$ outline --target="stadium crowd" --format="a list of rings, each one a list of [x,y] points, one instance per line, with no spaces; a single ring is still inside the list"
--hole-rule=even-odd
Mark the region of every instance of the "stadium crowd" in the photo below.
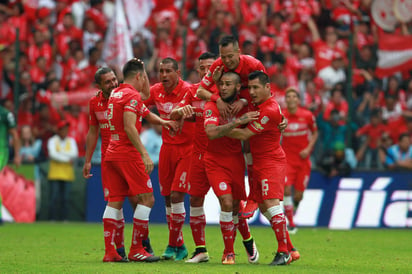
[[[156,0],[145,29],[133,36],[133,54],[145,61],[151,84],[157,83],[159,60],[169,56],[180,62],[183,78],[192,83],[201,81],[195,70],[199,55],[208,50],[218,55],[218,40],[225,34],[232,34],[238,38],[242,53],[252,55],[262,61],[271,79],[272,91],[281,106],[285,107],[285,89],[291,86],[298,88],[302,105],[315,113],[320,131],[319,141],[315,146],[312,161],[316,166],[328,170],[332,158],[336,152],[345,150],[350,168],[372,168],[395,167],[386,163],[387,148],[396,143],[403,132],[412,138],[412,77],[410,71],[402,71],[385,79],[379,79],[375,76],[378,28],[371,16],[371,0],[344,1],[212,0],[192,0],[188,1]],[[114,10],[114,1],[66,1],[41,0],[37,1],[3,1],[0,5],[0,55],[1,81],[0,98],[3,106],[16,114],[19,132],[27,139],[42,141],[41,150],[34,149],[34,155],[27,156],[22,152],[24,161],[47,159],[47,141],[57,130],[57,122],[64,119],[70,122],[69,135],[76,139],[80,158],[85,154],[85,135],[88,128],[86,107],[77,105],[63,106],[52,101],[52,94],[58,92],[81,92],[93,86],[93,77],[97,68],[105,64],[102,55],[105,34]],[[354,40],[353,65],[349,68],[349,37],[352,32]],[[409,36],[411,24],[401,24],[397,30]],[[18,92],[14,91],[17,72],[19,81]],[[15,42],[18,36],[20,52],[16,52]],[[32,144],[38,147],[40,142],[28,141],[25,146]],[[18,110],[14,105],[14,96],[18,96]],[[351,68],[352,79],[346,79]]]

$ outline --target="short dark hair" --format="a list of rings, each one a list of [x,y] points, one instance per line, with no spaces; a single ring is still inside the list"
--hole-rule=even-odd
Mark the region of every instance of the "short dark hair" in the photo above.
[[[137,58],[134,58],[130,60],[123,66],[123,71],[122,69],[124,79],[128,78],[135,75],[140,72],[142,72],[145,70],[143,61]]]
[[[213,53],[209,52],[205,52],[201,54],[198,59],[199,60],[213,59],[216,60],[217,58],[217,56]]]
[[[160,62],[164,64],[171,63],[173,65],[173,69],[176,71],[179,70],[179,66],[177,61],[174,59],[170,57],[167,57],[165,58]]]
[[[241,79],[239,74],[235,72],[231,71],[227,71],[229,72],[225,72],[222,76],[223,77],[224,75],[228,75],[234,79],[235,80],[235,84],[237,84],[241,83]]]
[[[266,84],[270,83],[270,79],[268,75],[265,72],[261,71],[257,71],[259,70],[252,72],[248,75],[248,80],[260,79],[259,80],[259,81],[262,85],[266,85]]]
[[[231,35],[226,35],[221,38],[219,42],[219,46],[225,47],[231,44],[234,46],[239,47],[238,41],[237,40],[235,36]]]
[[[95,73],[94,77],[95,83],[99,84],[101,81],[101,76],[110,72],[114,72],[113,71],[111,68],[107,67],[102,67],[98,69]]]
[[[409,140],[410,137],[408,133],[404,132],[405,133],[401,133],[398,138],[398,142],[400,142],[403,138],[407,137]]]

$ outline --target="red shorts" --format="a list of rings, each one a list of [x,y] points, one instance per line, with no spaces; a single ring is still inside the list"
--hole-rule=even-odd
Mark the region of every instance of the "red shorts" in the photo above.
[[[283,200],[284,192],[285,181],[286,167],[286,162],[277,162],[266,167],[260,167],[254,163],[255,165],[253,171],[253,184],[250,192],[249,199],[253,200],[259,203],[263,203],[264,200],[273,199],[278,199]]]
[[[108,191],[106,191],[107,188],[106,183],[108,180],[107,170],[108,171],[107,165],[105,161],[102,161],[101,164],[101,177],[102,185],[103,189],[104,199],[106,202],[108,199]]]
[[[159,179],[161,195],[164,196],[169,196],[172,191],[187,193],[188,191],[188,184],[187,182],[190,165],[192,148],[192,144],[185,145],[185,144],[172,145],[170,144],[163,144],[160,151],[159,158]]]
[[[245,165],[244,158],[242,153],[237,154],[228,156],[216,155],[206,152],[205,157],[205,165],[209,182],[213,189],[217,197],[227,194],[232,194],[234,200],[246,200],[245,186],[244,181],[245,169]]]
[[[104,192],[110,202],[123,201],[126,196],[134,196],[140,194],[153,192],[151,179],[145,171],[145,167],[142,161],[131,160],[129,161],[105,161],[102,168],[107,169],[105,172],[106,176],[111,179],[105,181],[104,186],[105,187]]]
[[[189,172],[189,177],[188,181],[189,185],[188,191],[191,196],[200,197],[204,197],[210,189],[210,185],[207,176],[204,159],[204,153],[194,152],[193,151],[191,159],[191,164]]]
[[[288,162],[286,172],[286,185],[294,186],[295,190],[297,190],[303,192],[306,188],[310,177],[311,169],[311,163],[309,159],[304,161],[294,162],[292,163]]]

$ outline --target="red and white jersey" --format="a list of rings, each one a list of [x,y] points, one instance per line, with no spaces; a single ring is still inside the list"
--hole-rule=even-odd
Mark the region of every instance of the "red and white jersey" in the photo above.
[[[157,83],[150,88],[150,97],[144,102],[146,106],[156,105],[158,111],[161,118],[166,120],[170,120],[170,114],[175,107],[181,102],[185,95],[191,91],[192,85],[180,79],[179,78],[179,83],[171,93],[167,93],[161,83]],[[175,135],[171,135],[169,131],[162,130],[162,135],[163,143],[168,144],[181,144],[188,143],[192,142],[193,138],[194,128],[194,123],[188,122],[184,122],[184,124],[180,134]]]
[[[89,126],[97,126],[100,128],[101,142],[102,142],[101,147],[101,156],[103,161],[104,159],[107,148],[109,144],[111,131],[110,130],[107,117],[107,108],[109,99],[106,99],[100,90],[96,95],[90,99],[89,104]]]
[[[280,144],[281,132],[278,127],[282,120],[282,112],[279,105],[273,97],[271,97],[261,104],[256,106],[255,110],[260,112],[259,119],[248,124],[247,128],[256,134],[249,138],[251,153],[252,153],[254,169],[258,169],[272,166],[277,161],[283,161],[285,158],[285,154]]]
[[[240,61],[238,67],[233,71],[238,73],[241,79],[241,83],[242,85],[240,93],[240,97],[247,99],[249,103],[251,102],[249,93],[247,88],[248,86],[248,75],[252,72],[256,70],[266,72],[265,68],[261,62],[255,58],[251,56],[247,55],[240,55]],[[212,75],[216,68],[222,66],[224,67],[223,72],[227,72],[231,70],[224,66],[220,57],[211,65],[207,74],[205,75],[200,84],[201,86],[211,92],[215,92],[211,88],[216,84],[213,79]]]
[[[207,146],[208,140],[204,127],[204,119],[203,114],[206,101],[205,101],[195,96],[200,83],[192,85],[192,89],[187,93],[177,107],[182,107],[188,105],[190,105],[196,109],[194,109],[195,115],[195,124],[196,124],[195,128],[194,141],[193,139],[194,146],[193,148],[195,152],[202,153],[206,150]]]
[[[310,111],[300,107],[298,107],[296,113],[291,113],[286,109],[282,112],[288,121],[288,125],[283,134],[282,142],[282,146],[285,152],[289,163],[296,161],[302,160],[299,155],[300,152],[308,146],[310,137],[313,132],[317,131],[317,127],[315,118]]]
[[[345,56],[345,54],[341,49],[336,46],[333,48],[329,47],[325,42],[321,40],[317,40],[312,43],[312,46],[314,50],[316,65],[316,71],[318,72],[322,69],[331,65],[333,57],[334,57],[336,53],[338,53],[342,56]]]
[[[105,160],[110,161],[117,160],[121,161],[136,160],[141,160],[140,154],[131,142],[124,129],[124,122],[123,118],[124,112],[132,112],[137,115],[136,126],[137,129],[141,128],[142,119],[150,113],[142,101],[139,92],[132,86],[128,84],[120,84],[119,87],[113,90],[108,102],[107,112],[108,124],[110,131],[110,141],[105,156]]]
[[[239,140],[223,136],[224,137],[217,138],[213,140],[208,140],[208,144],[207,149],[208,152],[215,153],[221,155],[232,155],[237,153],[241,153],[242,151],[241,141]],[[207,102],[205,106],[204,115],[204,126],[210,125],[214,125],[218,126],[220,125],[224,125],[231,122],[237,118],[243,115],[247,110],[246,106],[234,117],[230,117],[227,119],[223,119],[220,115],[220,113],[217,107],[215,102]]]

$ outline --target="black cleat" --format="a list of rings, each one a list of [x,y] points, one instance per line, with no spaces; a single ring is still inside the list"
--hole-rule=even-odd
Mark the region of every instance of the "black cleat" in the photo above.
[[[116,249],[116,250],[119,255],[124,259],[126,259],[127,262],[127,256],[125,252],[125,248],[123,247],[119,248]]]
[[[291,263],[292,259],[291,253],[277,252],[273,260],[269,265],[275,266],[280,265],[287,265]]]
[[[146,238],[148,239],[142,241],[143,249],[144,247],[145,251],[152,255],[154,255],[154,251],[153,250],[150,242],[150,238]]]
[[[251,238],[251,239],[247,241],[243,241],[248,257],[248,261],[253,264],[258,262],[259,258],[259,253],[256,246],[255,242],[253,238]]]

